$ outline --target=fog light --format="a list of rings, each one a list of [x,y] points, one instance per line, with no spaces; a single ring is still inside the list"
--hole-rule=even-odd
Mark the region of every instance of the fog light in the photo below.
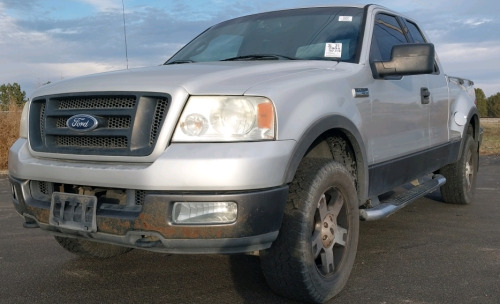
[[[175,202],[173,208],[173,222],[176,224],[226,224],[234,222],[236,220],[237,212],[237,204],[234,202]]]

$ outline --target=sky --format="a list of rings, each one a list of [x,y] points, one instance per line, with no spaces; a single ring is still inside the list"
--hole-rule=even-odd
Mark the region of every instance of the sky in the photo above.
[[[347,0],[267,0],[123,0],[124,12],[121,0],[0,0],[0,84],[19,83],[28,96],[38,87],[46,83],[83,75],[127,68],[127,54],[129,68],[159,65],[164,62],[186,43],[208,27],[224,20],[249,14],[278,9],[327,5],[376,3],[392,9],[416,20],[435,46],[446,74],[470,79],[490,97],[500,91],[500,20],[498,16],[500,1],[492,0],[414,0],[410,1],[394,0],[363,1]],[[125,48],[124,18],[126,32],[127,52]]]

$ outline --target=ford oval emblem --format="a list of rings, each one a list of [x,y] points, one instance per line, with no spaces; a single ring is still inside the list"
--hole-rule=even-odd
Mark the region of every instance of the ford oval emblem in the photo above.
[[[68,119],[66,123],[67,127],[74,131],[85,132],[93,130],[98,127],[98,120],[94,117],[90,115],[84,114],[80,114],[72,116]]]

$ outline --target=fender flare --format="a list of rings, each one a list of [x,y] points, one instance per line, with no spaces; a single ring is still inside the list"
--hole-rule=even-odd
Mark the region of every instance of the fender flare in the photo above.
[[[478,150],[480,145],[482,137],[482,131],[480,126],[479,115],[477,108],[473,107],[469,112],[467,116],[467,122],[468,122],[465,126],[462,132],[462,137],[460,145],[460,149],[458,155],[459,158],[462,154],[464,147],[468,130],[469,125],[473,125],[473,137],[476,142],[478,142]]]
[[[286,183],[290,183],[293,179],[299,165],[311,146],[319,137],[327,132],[335,129],[343,132],[347,137],[354,151],[357,163],[358,195],[360,205],[364,203],[367,198],[368,192],[368,163],[365,145],[361,135],[358,129],[354,123],[346,117],[339,115],[329,115],[321,118],[316,121],[306,129],[297,142],[288,163],[285,178]]]

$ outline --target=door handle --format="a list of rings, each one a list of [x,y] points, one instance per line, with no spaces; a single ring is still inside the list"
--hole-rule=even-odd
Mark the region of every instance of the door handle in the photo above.
[[[429,104],[430,102],[430,94],[431,96],[429,89],[425,87],[422,87],[420,91],[421,91],[421,103],[424,104]]]

